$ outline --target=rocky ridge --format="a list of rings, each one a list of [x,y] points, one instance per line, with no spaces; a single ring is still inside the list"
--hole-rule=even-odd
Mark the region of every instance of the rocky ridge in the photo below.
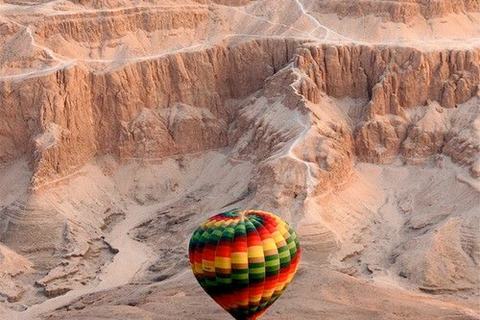
[[[149,285],[179,276],[187,265],[163,259],[170,256],[181,262],[185,237],[180,231],[192,228],[209,213],[241,205],[275,211],[299,226],[306,248],[307,265],[327,260],[331,269],[373,282],[395,281],[412,292],[448,293],[456,304],[456,298],[474,299],[479,253],[475,207],[479,205],[475,179],[479,177],[480,48],[476,47],[421,48],[402,44],[370,44],[359,41],[333,40],[340,35],[322,24],[313,13],[344,12],[346,3],[286,1],[277,11],[293,14],[265,14],[269,1],[239,1],[233,4],[185,1],[158,6],[146,1],[136,8],[118,8],[118,1],[41,3],[26,14],[14,0],[0,23],[4,48],[0,53],[0,167],[7,189],[0,188],[0,266],[16,261],[23,266],[0,277],[2,299],[20,310],[37,303],[23,314],[36,316],[58,301],[83,310],[89,303],[87,294],[105,290],[114,299],[110,288],[133,281]],[[428,19],[444,18],[451,14],[476,15],[475,2],[460,1],[455,8],[436,3],[390,1],[380,4],[389,8],[388,22],[421,17]],[[124,282],[117,284],[115,268],[124,260],[139,269],[129,270]],[[374,11],[372,1],[357,2],[352,14]],[[453,206],[443,194],[453,184],[460,205]],[[117,236],[136,252],[135,258],[114,244]],[[255,34],[239,34],[246,18],[253,21],[250,27]],[[416,187],[416,176],[431,182]],[[399,164],[420,166],[407,172]],[[358,162],[388,165],[373,168]],[[30,238],[18,238],[19,230],[28,233]],[[134,232],[135,242],[127,234],[134,226]],[[153,254],[158,260],[140,260]],[[38,18],[44,10],[49,13],[45,19]],[[424,10],[435,7],[431,17]],[[305,277],[313,277],[305,268]],[[292,15],[293,21],[281,20]],[[76,12],[80,5],[86,12]]]
[[[385,19],[395,22],[407,22],[419,15],[427,19],[431,18],[442,17],[452,14],[463,14],[471,12],[480,12],[480,3],[470,0],[457,0],[445,2],[441,0],[427,1],[423,0],[387,1],[363,1],[354,3],[344,0],[339,1],[325,0],[320,1],[310,2],[312,4],[308,7],[315,11],[325,13],[334,13],[340,16],[353,16],[358,17],[368,15],[380,16]]]

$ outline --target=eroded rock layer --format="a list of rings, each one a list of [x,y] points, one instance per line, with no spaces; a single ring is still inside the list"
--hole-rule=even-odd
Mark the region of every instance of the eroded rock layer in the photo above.
[[[49,319],[106,317],[158,319],[183,319],[199,316],[185,309],[193,304],[206,314],[218,312],[193,296],[184,250],[191,229],[213,213],[240,207],[259,208],[275,212],[297,226],[305,254],[293,300],[298,302],[298,317],[314,320],[326,313],[334,319],[357,316],[361,319],[435,319],[441,316],[471,320],[478,286],[478,178],[480,174],[480,82],[479,9],[477,1],[358,1],[246,0],[230,1],[178,0],[38,1],[33,3],[11,0],[0,3],[0,270],[0,302],[15,312],[0,310],[0,318],[34,319],[47,311]],[[264,317],[288,319],[278,312]],[[379,294],[391,299],[378,301]]]
[[[458,135],[464,135],[473,130],[478,113],[477,108],[473,106],[471,117],[460,125],[454,119],[459,112],[451,110],[479,95],[480,71],[480,49],[475,49],[462,51],[452,50],[445,50],[437,52],[422,52],[415,49],[398,47],[338,46],[327,45],[322,47],[313,47],[302,49],[296,58],[295,65],[306,74],[299,87],[301,93],[314,103],[318,103],[324,94],[339,98],[348,97],[369,100],[355,129],[356,153],[361,161],[384,163],[393,161],[396,155],[401,154],[405,162],[420,163],[427,161],[428,157],[441,152],[446,146],[446,153],[450,156],[451,141],[461,139]],[[479,146],[472,134],[467,151],[454,157],[455,162],[470,166],[474,175],[478,175],[478,158]],[[425,110],[417,108],[421,106],[426,106]]]
[[[2,148],[2,160],[7,161],[26,155],[31,161],[34,174],[33,183],[38,184],[67,175],[96,155],[110,153],[125,158],[159,158],[188,151],[193,152],[226,146],[229,112],[228,104],[230,99],[242,99],[261,88],[265,79],[272,75],[292,58],[297,43],[292,40],[271,40],[249,41],[232,47],[217,46],[201,51],[175,54],[130,64],[125,67],[102,73],[91,73],[81,64],[73,65],[48,74],[19,80],[14,78],[1,80],[1,111],[4,122],[1,132],[5,147]],[[198,136],[204,137],[199,144]],[[131,87],[131,83],[140,84]]]
[[[407,22],[420,15],[426,18],[430,18],[443,17],[452,14],[460,14],[468,12],[476,12],[480,11],[480,5],[477,1],[471,0],[461,0],[445,1],[439,0],[429,1],[421,0],[383,1],[379,2],[370,0],[353,3],[346,0],[337,1],[333,0],[321,0],[312,2],[311,8],[316,11],[334,13],[343,16],[354,16],[358,17],[366,15],[375,15],[396,22]]]

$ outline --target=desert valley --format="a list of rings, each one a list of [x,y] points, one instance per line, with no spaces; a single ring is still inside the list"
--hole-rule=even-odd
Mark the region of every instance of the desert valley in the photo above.
[[[423,319],[480,320],[480,0],[97,0],[0,0],[0,319],[98,320],[103,319],[209,320],[230,318],[199,287],[189,267],[187,247],[191,233],[202,221],[215,214],[235,208],[265,209],[291,222],[299,236],[303,256],[296,278],[278,301],[261,318],[267,320]]]

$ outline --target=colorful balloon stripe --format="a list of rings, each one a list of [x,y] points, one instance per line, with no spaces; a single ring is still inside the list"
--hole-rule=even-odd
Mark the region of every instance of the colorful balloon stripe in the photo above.
[[[193,234],[189,244],[189,256],[192,270],[199,283],[211,297],[237,320],[251,320],[256,319],[281,295],[293,278],[297,270],[301,254],[298,238],[294,230],[282,219],[268,212],[256,210],[239,211],[234,210],[219,214],[207,220]]]

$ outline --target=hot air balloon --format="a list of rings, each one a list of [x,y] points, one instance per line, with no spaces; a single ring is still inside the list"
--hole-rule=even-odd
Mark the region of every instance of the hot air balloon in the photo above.
[[[189,245],[189,257],[192,270],[196,278],[205,291],[222,307],[238,320],[251,320],[258,319],[281,295],[292,280],[296,272],[300,259],[300,250],[298,238],[294,230],[281,218],[271,213],[257,210],[247,210],[243,211],[233,210],[213,216],[206,221],[193,233]]]

